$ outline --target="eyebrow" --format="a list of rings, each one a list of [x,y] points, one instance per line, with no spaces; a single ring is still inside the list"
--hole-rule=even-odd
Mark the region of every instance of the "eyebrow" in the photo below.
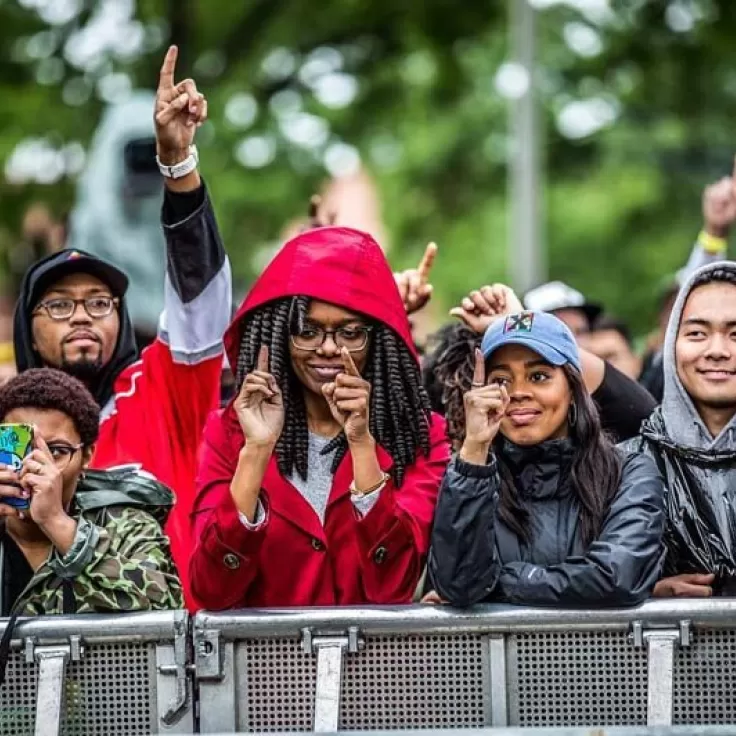
[[[550,368],[554,367],[548,362],[543,360],[532,360],[534,361],[529,361],[524,364],[526,368],[541,367],[546,367]],[[510,371],[511,369],[509,365],[505,364],[497,364],[491,366],[489,370],[505,370]]]
[[[45,298],[47,298],[53,294],[57,294],[68,297],[72,297],[76,292],[75,290],[64,287],[51,287],[46,293]],[[101,294],[100,295],[112,296],[111,290],[103,286],[88,287],[83,293],[87,295]]]
[[[722,324],[728,327],[732,327],[736,326],[736,320],[730,320],[723,322],[714,322],[703,318],[693,317],[682,321],[681,327],[690,326],[699,326],[710,327],[714,325]]]

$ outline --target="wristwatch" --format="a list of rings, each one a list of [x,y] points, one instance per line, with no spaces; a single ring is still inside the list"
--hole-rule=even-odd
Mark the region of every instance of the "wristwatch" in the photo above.
[[[173,179],[179,179],[189,174],[197,168],[199,159],[197,149],[195,145],[189,145],[189,156],[184,160],[176,164],[170,166],[162,163],[158,155],[156,157],[156,161],[162,176]]]

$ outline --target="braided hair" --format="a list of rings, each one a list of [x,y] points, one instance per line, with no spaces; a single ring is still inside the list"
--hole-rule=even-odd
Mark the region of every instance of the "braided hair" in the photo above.
[[[419,366],[404,342],[387,326],[377,323],[371,333],[371,343],[364,378],[371,383],[371,392],[369,421],[371,434],[382,447],[389,449],[394,462],[391,473],[396,485],[401,485],[407,468],[416,461],[418,453],[428,456],[430,447],[429,428],[431,410],[428,397],[421,383]],[[297,296],[277,300],[264,305],[247,316],[242,333],[235,375],[237,390],[241,387],[246,376],[255,369],[260,346],[269,346],[270,370],[282,392],[285,416],[284,427],[275,449],[279,472],[287,477],[295,471],[306,480],[308,471],[308,431],[307,416],[302,387],[292,368],[289,347],[290,336],[301,329],[306,318],[310,301],[307,297]],[[332,468],[333,474],[349,449],[345,433],[340,433],[322,451],[323,455],[335,451]]]

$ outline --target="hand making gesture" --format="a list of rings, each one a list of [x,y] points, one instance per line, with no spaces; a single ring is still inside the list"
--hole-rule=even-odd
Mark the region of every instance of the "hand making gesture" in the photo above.
[[[193,142],[196,129],[207,119],[207,101],[203,94],[199,93],[194,79],[186,79],[176,84],[174,76],[178,50],[176,46],[171,46],[168,50],[161,67],[159,83],[156,95],[155,112],[155,122],[157,146],[157,152],[162,163],[170,166],[185,160],[189,155],[189,148]]]
[[[255,370],[246,376],[238,396],[234,403],[234,408],[246,441],[246,445],[274,448],[282,432],[285,414],[282,393],[274,377],[269,371],[269,348],[264,345],[260,349]]]
[[[411,314],[420,310],[427,304],[431,297],[433,288],[429,282],[430,272],[438,251],[437,244],[429,243],[417,268],[395,273],[394,277],[407,313]]]
[[[335,420],[343,427],[348,443],[352,444],[371,439],[369,427],[369,412],[371,384],[362,378],[348,350],[342,347],[341,356],[345,370],[337,375],[335,381],[324,385],[322,390]]]
[[[471,389],[464,395],[464,401],[466,424],[466,435],[460,455],[463,460],[476,464],[486,465],[490,447],[497,434],[509,404],[509,397],[505,387],[494,384],[486,385],[485,361],[481,350],[475,349],[475,365]]]
[[[523,311],[523,306],[513,290],[509,287],[501,283],[490,286],[484,286],[476,290],[471,291],[462,301],[460,306],[450,310],[450,315],[459,318],[471,329],[478,334],[484,334],[485,330],[500,316],[517,313]]]

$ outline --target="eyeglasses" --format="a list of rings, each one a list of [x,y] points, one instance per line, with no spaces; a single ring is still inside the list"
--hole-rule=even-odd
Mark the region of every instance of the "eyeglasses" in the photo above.
[[[111,296],[96,296],[82,299],[62,298],[52,299],[39,303],[34,310],[34,314],[40,310],[44,309],[52,320],[61,321],[70,319],[76,311],[77,305],[82,304],[87,314],[94,319],[100,319],[109,316],[119,303],[119,299]]]
[[[296,348],[307,351],[315,351],[322,347],[329,334],[338,348],[344,348],[350,352],[359,352],[364,349],[368,341],[372,326],[356,326],[342,327],[335,330],[327,330],[317,327],[307,326],[298,333],[291,336],[291,341]]]
[[[60,444],[53,444],[48,446],[51,455],[57,468],[62,470],[66,468],[75,454],[83,447],[83,444],[74,445]]]

